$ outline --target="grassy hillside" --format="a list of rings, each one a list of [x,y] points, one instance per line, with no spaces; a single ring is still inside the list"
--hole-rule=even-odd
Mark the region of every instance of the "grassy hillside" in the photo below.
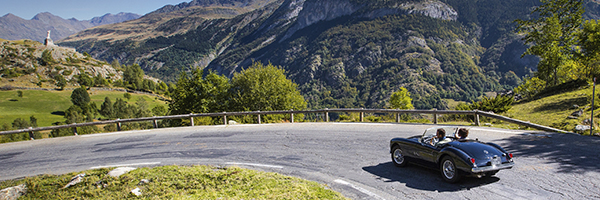
[[[0,122],[0,126],[7,123],[10,127],[13,121],[17,118],[21,118],[27,121],[33,115],[37,119],[38,126],[51,126],[53,122],[65,121],[62,113],[72,105],[70,98],[72,90],[56,91],[22,90],[23,96],[19,98],[17,89],[9,91],[0,91]],[[117,97],[126,100],[130,104],[134,104],[140,97],[145,99],[150,109],[160,105],[164,105],[165,102],[157,100],[153,96],[137,94],[131,94],[132,97],[128,100],[123,97],[124,92],[108,91],[88,91],[90,94],[91,101],[96,103],[98,107],[103,103],[105,97],[109,97],[114,103]]]
[[[515,104],[505,115],[514,118],[534,123],[553,127],[568,131],[575,132],[575,126],[580,125],[590,125],[583,122],[586,119],[590,119],[591,113],[591,106],[592,86],[588,85],[569,90],[561,93],[544,96],[536,99]],[[599,105],[600,100],[598,96],[600,88],[596,88],[595,110],[594,114],[596,118],[600,114]],[[575,119],[568,119],[569,115],[581,109],[583,110],[583,115]],[[593,124],[597,124],[599,119],[595,119]],[[589,130],[581,133],[589,134]]]

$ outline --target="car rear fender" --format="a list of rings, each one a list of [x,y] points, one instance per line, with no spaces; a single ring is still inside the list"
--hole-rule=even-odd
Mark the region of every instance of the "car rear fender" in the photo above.
[[[508,154],[508,152],[503,149],[503,148],[498,145],[494,143],[490,143],[492,142],[488,143],[485,144],[487,144],[494,147],[504,153]]]
[[[453,158],[457,168],[461,169],[463,171],[470,171],[470,170],[473,166],[473,165],[470,161],[470,156],[463,151],[459,149],[449,146],[446,147],[440,151],[436,160],[436,164],[439,165],[444,156],[449,156]]]

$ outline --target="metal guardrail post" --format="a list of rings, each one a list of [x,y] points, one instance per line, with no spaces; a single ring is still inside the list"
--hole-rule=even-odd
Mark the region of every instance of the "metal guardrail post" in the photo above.
[[[360,122],[364,122],[364,112],[361,111],[360,114]],[[361,110],[364,110],[364,108],[361,108]]]
[[[121,131],[122,130],[121,127],[121,123],[119,122],[120,118],[117,119],[117,125],[116,123],[117,127],[117,131]]]
[[[257,118],[258,124],[261,124],[261,118],[260,109],[258,112]]]
[[[294,123],[294,116],[293,109],[289,110],[292,112],[290,114],[291,118],[291,123]]]
[[[325,108],[324,119],[325,117],[325,122],[329,122],[329,115],[328,108]]]
[[[34,136],[34,132],[33,131],[29,131],[29,134],[30,140],[35,140]],[[34,128],[30,127],[27,129],[31,129],[30,130]]]
[[[190,113],[190,126],[194,126],[194,118],[193,115],[192,117],[193,113]]]
[[[434,112],[433,115],[433,122],[434,124],[438,124],[438,116],[436,112]],[[437,109],[435,108],[432,110],[437,111]]]
[[[228,124],[226,112],[223,112],[224,125],[227,125]]]

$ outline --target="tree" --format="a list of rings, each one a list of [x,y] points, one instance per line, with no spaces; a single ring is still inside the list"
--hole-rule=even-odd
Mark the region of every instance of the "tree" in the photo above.
[[[61,88],[59,89],[61,90],[65,89],[64,88],[67,84],[67,80],[65,79],[63,75],[59,74],[58,74],[52,78],[56,81],[56,86]]]
[[[308,104],[298,90],[298,86],[289,79],[286,78],[284,70],[271,64],[265,65],[259,62],[255,62],[251,67],[235,74],[232,79],[232,86],[230,90],[231,97],[229,101],[231,110],[234,111],[252,111],[291,110],[304,110]]]
[[[88,73],[81,73],[78,77],[78,82],[82,87],[85,86],[90,87],[94,86],[94,81],[91,77],[86,74]]]
[[[101,104],[100,114],[104,116],[105,117],[110,118],[114,118],[115,116],[114,110],[112,102],[109,97],[105,97],[105,99],[102,105]]]
[[[130,100],[132,96],[131,95],[130,93],[124,93],[123,97],[124,95],[124,99],[125,98],[128,100]]]
[[[73,104],[78,106],[81,107],[88,104],[90,101],[90,97],[85,88],[81,87],[76,89],[72,92],[71,99],[71,101]]]
[[[413,109],[414,107],[412,103],[412,98],[411,100],[410,94],[406,88],[402,87],[401,86],[400,90],[393,93],[390,98],[390,104],[393,109]]]
[[[57,62],[52,58],[52,52],[48,50],[44,50],[42,53],[42,58],[41,56],[40,64],[44,66],[48,66],[53,64]]]
[[[487,97],[483,97],[482,101],[472,103],[471,109],[475,110],[490,111],[496,113],[503,113],[507,111],[512,107],[512,103],[514,102],[514,96],[510,95],[498,95],[495,97],[491,98]]]
[[[527,44],[532,44],[523,55],[535,55],[541,58],[538,67],[537,77],[553,85],[558,85],[562,77],[559,77],[559,71],[563,70],[562,68],[566,61],[573,58],[574,53],[573,46],[577,44],[578,39],[576,34],[583,21],[582,14],[584,13],[583,4],[583,0],[541,0],[542,5],[536,8],[532,11],[532,15],[539,17],[527,20],[516,19],[517,24],[518,22],[517,32],[526,34],[524,39]]]
[[[587,73],[588,77],[596,77],[600,76],[600,25],[597,20],[588,20],[583,24],[581,32],[579,36],[580,40],[580,45],[581,51],[579,57],[586,66]]]
[[[227,77],[218,75],[212,71],[205,77],[203,77],[203,73],[200,69],[195,69],[190,76],[182,72],[176,85],[170,93],[171,101],[168,106],[171,114],[207,113],[212,112],[219,112],[226,111],[228,91],[230,87],[229,79]]]
[[[143,88],[143,81],[144,73],[140,66],[136,64],[135,64],[131,66],[125,66],[125,68],[123,74],[123,79],[126,83],[130,84],[133,88],[138,90]]]

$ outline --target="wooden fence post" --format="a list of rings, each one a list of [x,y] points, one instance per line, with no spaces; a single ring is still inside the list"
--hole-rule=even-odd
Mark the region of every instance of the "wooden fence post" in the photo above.
[[[364,122],[364,112],[361,111],[360,114],[360,122]],[[361,110],[363,109],[365,108],[361,108]]]
[[[223,112],[224,121],[224,125],[227,125],[228,124],[226,112]]]
[[[153,121],[154,128],[158,128],[157,120],[155,118]]]
[[[293,109],[289,110],[291,111],[290,115],[291,113],[291,123],[294,123],[294,116]]]
[[[475,124],[476,126],[480,126],[480,124],[479,113],[478,115],[476,111],[475,116]]]
[[[261,119],[260,110],[257,112],[259,112],[258,116],[257,120],[258,118],[258,124],[261,124]]]
[[[325,114],[324,112],[325,117],[324,115],[325,119],[325,122],[329,122],[329,115],[328,108],[325,108]]]
[[[400,114],[398,111],[396,114],[396,123],[400,123]]]
[[[117,131],[121,131],[121,123],[119,122],[120,118],[118,118],[117,121]]]
[[[194,126],[194,119],[191,115],[194,113],[190,113],[190,126]]]
[[[31,140],[35,140],[34,136],[34,132],[32,131],[30,130],[33,129],[32,127],[27,128],[30,129],[29,133],[30,139]]]
[[[433,122],[434,124],[438,124],[438,117],[437,112],[434,112],[433,115]],[[437,111],[437,109],[435,108],[432,110]]]
[[[73,127],[73,131],[74,135],[78,135],[77,131],[77,127]],[[73,123],[74,126],[76,123]]]

